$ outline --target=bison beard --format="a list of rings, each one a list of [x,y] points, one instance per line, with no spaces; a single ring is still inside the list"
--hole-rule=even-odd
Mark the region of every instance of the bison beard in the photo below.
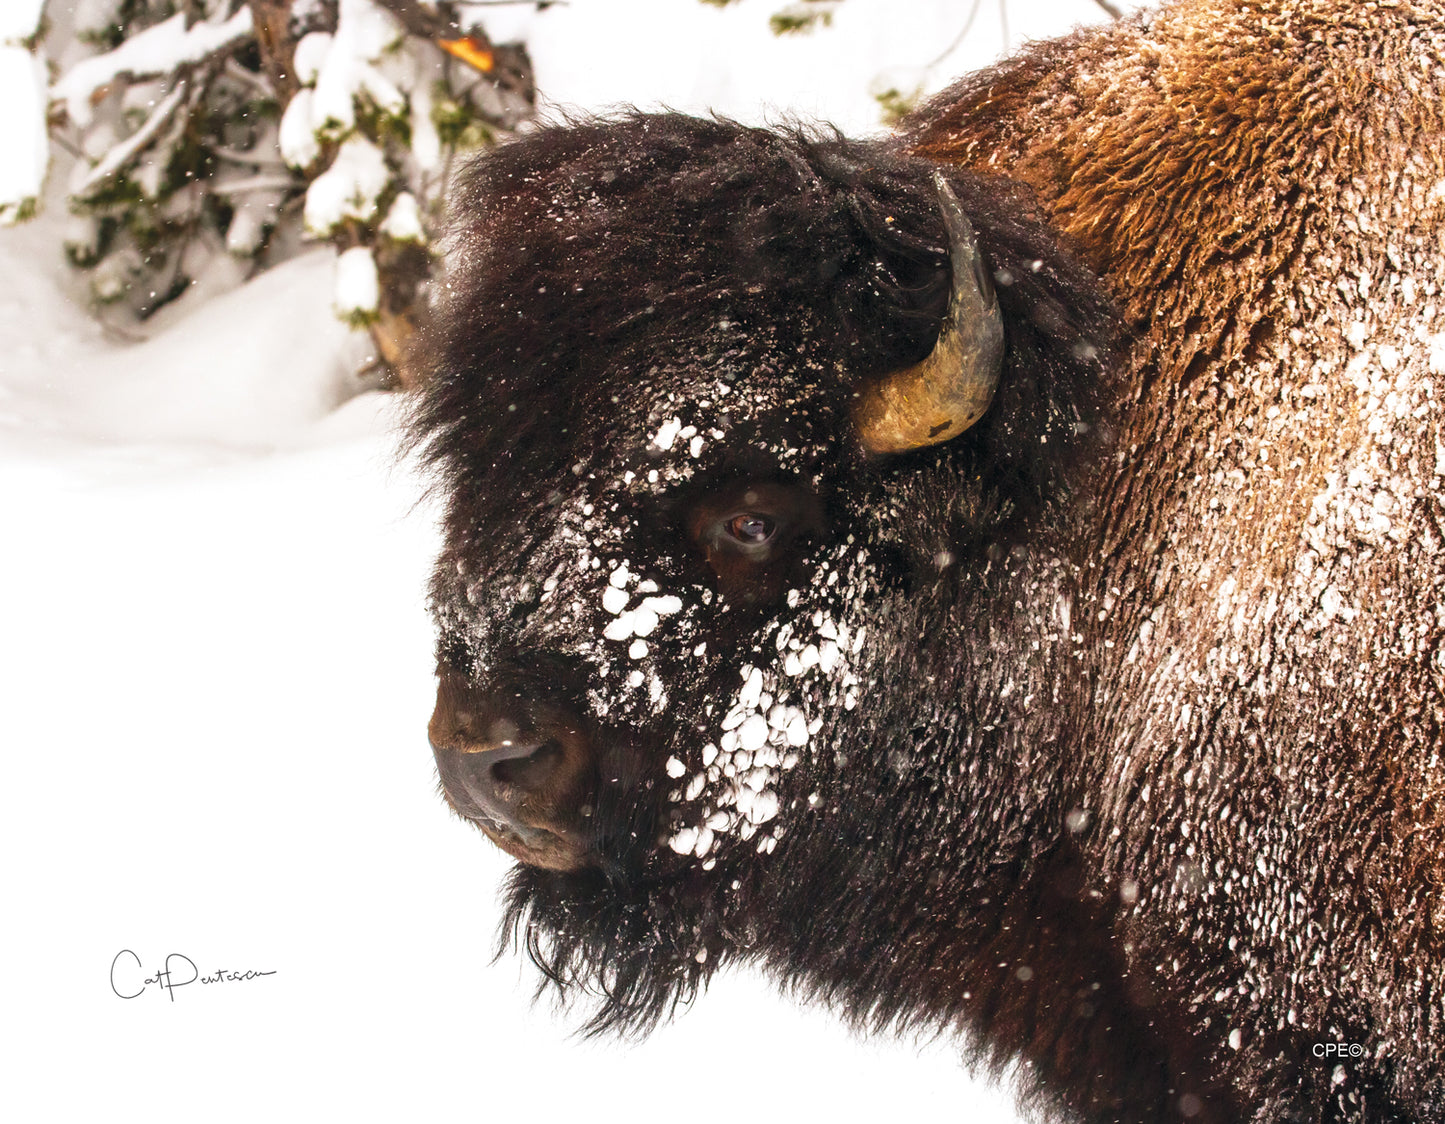
[[[1445,41],[1439,10],[1360,14],[1333,0],[1237,8],[1195,3],[1043,46],[940,97],[899,141],[866,144],[663,114],[545,128],[500,148],[475,165],[456,199],[446,296],[433,329],[434,375],[418,404],[415,434],[447,488],[446,542],[432,585],[441,685],[431,733],[447,801],[523,862],[511,877],[509,927],[561,993],[598,995],[592,1028],[643,1030],[693,996],[719,964],[743,957],[871,1027],[956,1026],[985,1065],[1022,1057],[1025,1093],[1085,1120],[1445,1120],[1445,1086],[1426,1046],[1442,1023],[1440,572],[1434,378],[1445,368],[1439,273],[1440,87],[1409,101]],[[988,412],[962,435],[904,453],[866,452],[859,402],[931,353],[975,242],[1002,315],[1006,348]],[[1363,1059],[1320,1061],[1323,1042],[1362,1043]]]

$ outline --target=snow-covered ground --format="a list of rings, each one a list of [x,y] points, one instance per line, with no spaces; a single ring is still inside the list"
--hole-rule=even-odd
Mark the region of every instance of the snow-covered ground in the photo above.
[[[572,1021],[530,1001],[533,971],[514,956],[493,964],[497,886],[508,861],[440,803],[425,728],[434,689],[423,585],[437,538],[422,483],[394,455],[395,401],[348,393],[362,346],[329,316],[331,256],[320,250],[206,303],[168,313],[147,343],[117,343],[72,303],[59,248],[61,215],[0,234],[0,827],[7,1046],[0,1115],[10,1120],[377,1120],[504,1119],[622,1121],[649,1115],[793,1115],[842,1121],[917,1118],[1012,1121],[1006,1094],[968,1079],[952,1043],[856,1039],[829,1012],[800,1008],[750,973],[724,974],[696,1007],[641,1045],[576,1040]],[[847,0],[831,28],[806,39],[772,40],[764,24],[782,0],[749,0],[723,11],[682,0],[610,4],[576,0],[527,17],[541,84],[558,101],[593,107],[624,101],[720,110],[751,119],[824,111],[857,132],[874,120],[868,76],[890,68],[915,74],[957,36],[969,5],[918,2],[921,34],[903,35],[896,2]],[[1009,5],[1011,35],[1041,35],[1102,14],[1087,0]],[[1000,53],[998,4],[982,4],[966,48],[934,84]],[[273,972],[251,980],[141,989],[175,952],[202,972]],[[637,47],[643,26],[668,46]]]

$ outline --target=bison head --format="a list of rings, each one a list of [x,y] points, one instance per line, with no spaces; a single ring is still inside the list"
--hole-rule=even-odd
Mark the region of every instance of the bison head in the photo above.
[[[1019,188],[951,170],[944,185],[931,165],[891,147],[662,114],[540,130],[495,151],[474,166],[457,198],[446,287],[433,337],[436,369],[419,405],[415,431],[447,488],[446,539],[432,584],[440,685],[430,732],[447,802],[521,862],[511,884],[511,921],[550,980],[600,994],[596,1025],[644,1026],[690,994],[730,954],[760,956],[782,974],[886,1016],[917,1005],[903,977],[935,971],[952,947],[993,927],[1021,873],[1056,847],[1067,810],[1070,733],[1087,669],[1069,638],[1079,528],[1086,520],[1112,318],[1096,282],[1060,249]],[[957,387],[965,366],[964,402],[939,406],[938,385]]]

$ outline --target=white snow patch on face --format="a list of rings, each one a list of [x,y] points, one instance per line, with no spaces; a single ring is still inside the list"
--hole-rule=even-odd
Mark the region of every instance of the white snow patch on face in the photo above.
[[[673,792],[674,800],[705,800],[705,830],[681,827],[667,841],[673,851],[705,857],[716,842],[730,834],[747,841],[778,816],[781,805],[778,789],[782,776],[795,767],[824,722],[821,714],[809,715],[803,704],[805,696],[819,700],[824,707],[850,710],[856,705],[859,682],[854,668],[866,642],[866,629],[837,619],[822,609],[797,614],[778,628],[773,641],[780,658],[769,666],[744,665],[740,670],[740,685],[718,725],[719,734],[704,746],[701,771],[692,776],[685,790]],[[811,600],[836,585],[837,571],[825,562],[814,576]],[[775,828],[763,833],[757,845],[760,853],[771,852],[782,830]],[[786,600],[793,609],[811,599],[808,591],[792,591]]]
[[[621,682],[620,693],[590,692],[589,698],[597,713],[604,716],[612,712],[614,706],[625,706],[643,695],[639,689],[646,685],[645,704],[655,715],[667,709],[668,697],[664,683],[652,662],[656,645],[680,644],[691,650],[693,643],[692,633],[684,612],[686,605],[682,597],[661,591],[656,582],[639,578],[626,559],[611,565],[598,595],[602,609],[613,617],[601,631],[601,640],[626,644],[625,656],[634,665]],[[599,674],[605,678],[618,654],[602,644],[594,644],[588,653],[599,666]],[[680,615],[681,619],[671,631],[662,627],[664,620]]]
[[[839,608],[816,612],[817,605],[839,606],[848,598],[837,567],[852,564],[858,548],[850,546],[821,566],[807,588],[788,591],[787,606],[798,613],[778,643],[778,655],[770,664],[746,667],[731,701],[704,708],[714,730],[684,725],[675,731],[678,749],[666,767],[677,788],[668,794],[673,803],[689,802],[688,824],[677,823],[666,841],[673,851],[696,855],[709,868],[709,853],[721,838],[753,839],[761,853],[771,851],[782,829],[759,830],[780,814],[780,777],[795,766],[824,725],[823,713],[856,706],[858,682],[851,669],[866,640],[863,628],[849,626]],[[697,613],[712,603],[713,594],[704,587],[664,590],[635,572],[636,562],[622,559],[629,523],[609,514],[607,495],[617,492],[658,495],[694,477],[709,441],[723,441],[738,416],[788,406],[765,395],[753,401],[720,383],[715,401],[667,399],[653,410],[641,436],[652,464],[624,470],[606,486],[569,506],[561,517],[563,545],[576,548],[576,573],[597,573],[595,591],[574,608],[572,619],[582,619],[587,601],[601,622],[570,649],[594,666],[601,683],[586,694],[594,715],[622,722],[665,714],[669,701],[656,661],[692,654],[696,659],[709,655],[709,645],[697,636]],[[787,441],[767,448],[784,470],[804,454]],[[700,728],[701,749],[686,746],[691,730]],[[677,775],[675,763],[687,761],[691,776]],[[582,477],[588,466],[576,465],[573,474]]]
[[[629,578],[624,566],[614,571],[601,597],[603,608],[616,617],[603,630],[604,638],[620,642],[634,636],[641,638],[652,635],[663,617],[680,612],[684,606],[682,600],[675,595],[647,596],[634,608],[627,608],[630,598],[626,589],[619,586],[617,576],[621,573],[623,586]],[[654,582],[641,582],[636,591],[640,593],[655,592],[657,588]]]
[[[674,416],[662,425],[658,432],[652,437],[650,445],[660,450],[669,451],[683,428],[683,423],[679,417]]]

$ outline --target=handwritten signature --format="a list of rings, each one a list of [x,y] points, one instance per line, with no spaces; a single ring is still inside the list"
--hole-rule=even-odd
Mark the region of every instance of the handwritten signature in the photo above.
[[[134,999],[143,994],[148,987],[160,987],[174,1001],[176,988],[198,983],[205,985],[226,982],[242,982],[276,974],[275,970],[265,971],[250,970],[240,971],[221,968],[209,975],[202,976],[196,964],[185,954],[173,953],[167,955],[160,970],[146,976],[139,956],[132,950],[124,949],[113,959],[110,971],[110,985],[114,994],[123,999]]]

